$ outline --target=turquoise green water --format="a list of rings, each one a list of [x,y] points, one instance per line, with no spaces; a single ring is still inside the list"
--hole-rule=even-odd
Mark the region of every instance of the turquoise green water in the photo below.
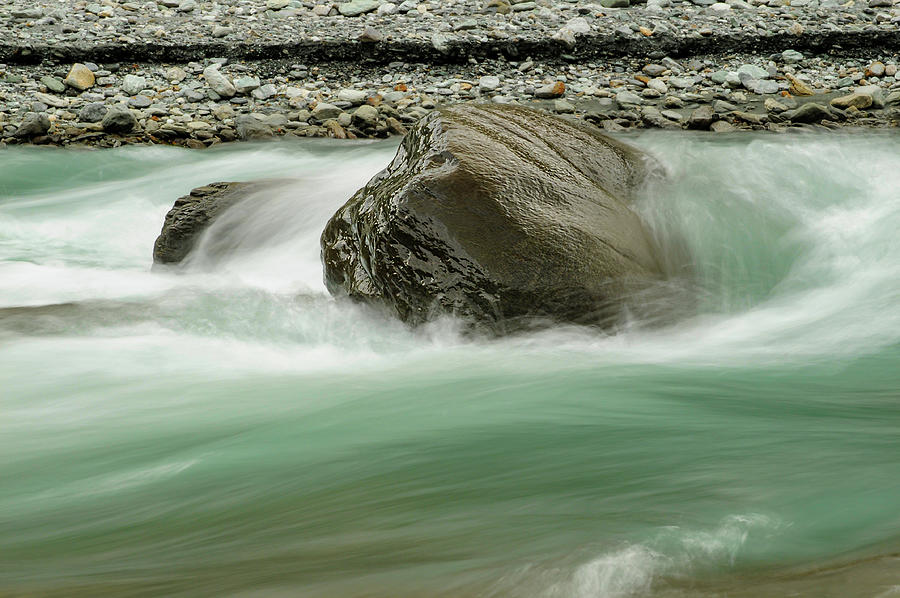
[[[661,238],[684,236],[699,276],[697,313],[662,329],[634,322],[614,335],[564,327],[516,338],[485,340],[463,336],[449,320],[414,331],[358,307],[334,303],[323,289],[317,238],[330,213],[393,156],[393,144],[252,144],[199,153],[153,147],[86,152],[10,148],[0,153],[0,596],[249,596],[601,598],[635,596],[900,596],[900,140],[889,136],[747,136],[719,138],[656,134],[630,138],[665,162],[670,178],[646,191],[637,208]],[[234,212],[214,226],[183,272],[150,272],[152,243],[174,198],[203,183],[272,176],[300,178],[290,189],[255,199],[253,212]]]

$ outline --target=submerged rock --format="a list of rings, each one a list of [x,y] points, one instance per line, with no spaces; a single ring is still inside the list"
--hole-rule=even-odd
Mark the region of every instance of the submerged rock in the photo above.
[[[533,319],[596,324],[615,322],[630,294],[663,277],[662,259],[637,215],[628,206],[632,193],[644,178],[651,162],[638,150],[601,134],[597,129],[522,107],[505,105],[459,105],[433,112],[409,131],[392,163],[360,190],[329,220],[321,239],[326,284],[331,293],[382,306],[409,323],[418,324],[444,312],[470,318],[496,332],[508,332]]]
[[[160,234],[154,243],[153,256],[154,264],[176,264],[181,262],[195,246],[204,231],[220,216],[228,209],[260,192],[265,192],[284,185],[285,180],[264,180],[251,182],[218,182],[194,189],[187,195],[176,200],[172,208],[167,214]]]

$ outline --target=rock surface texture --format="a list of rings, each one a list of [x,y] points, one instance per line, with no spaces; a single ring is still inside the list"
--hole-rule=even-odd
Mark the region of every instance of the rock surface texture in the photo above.
[[[187,195],[176,200],[173,207],[167,214],[160,234],[155,242],[153,253],[154,265],[161,264],[175,265],[184,260],[199,240],[203,232],[220,216],[228,209],[257,194],[284,185],[284,180],[264,180],[252,182],[218,182],[194,189]]]
[[[607,137],[592,128],[524,107],[473,104],[448,107],[430,114],[408,133],[392,163],[360,190],[331,218],[321,238],[326,284],[331,293],[386,307],[405,321],[416,325],[444,312],[471,319],[498,333],[515,330],[533,319],[596,324],[613,323],[629,293],[662,276],[661,260],[641,221],[628,205],[633,190],[640,184],[652,162],[637,150]]]

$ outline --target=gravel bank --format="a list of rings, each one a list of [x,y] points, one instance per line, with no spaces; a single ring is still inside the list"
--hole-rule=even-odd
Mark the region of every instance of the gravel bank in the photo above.
[[[428,2],[364,0],[336,3],[290,0],[75,2],[68,0],[43,0],[0,6],[0,143],[31,143],[113,145],[139,142],[180,144],[198,148],[225,141],[282,135],[348,137],[378,137],[403,133],[407,126],[438,105],[465,101],[522,103],[588,120],[611,130],[638,127],[710,129],[782,129],[792,126],[895,126],[900,118],[900,80],[897,76],[900,12],[890,0],[838,3],[833,0],[745,0],[676,2],[661,0],[630,6],[628,0],[602,0],[598,3],[497,0]]]

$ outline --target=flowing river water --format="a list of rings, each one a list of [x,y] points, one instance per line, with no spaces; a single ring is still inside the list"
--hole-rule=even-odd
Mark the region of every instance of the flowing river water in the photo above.
[[[886,598],[900,595],[900,137],[868,134],[717,137],[651,133],[627,139],[660,157],[670,177],[646,190],[636,207],[660,237],[683,236],[698,274],[695,312],[662,327],[632,322],[614,334],[567,326],[498,340],[472,337],[447,320],[414,331],[361,307],[333,301],[324,290],[317,239],[329,215],[391,158],[397,143],[279,143],[229,146],[199,153],[155,146],[86,151],[12,147],[0,153],[0,596],[472,597],[552,598],[809,596]],[[174,199],[209,181],[292,176],[297,182],[219,220],[181,272],[151,271],[152,244]]]

